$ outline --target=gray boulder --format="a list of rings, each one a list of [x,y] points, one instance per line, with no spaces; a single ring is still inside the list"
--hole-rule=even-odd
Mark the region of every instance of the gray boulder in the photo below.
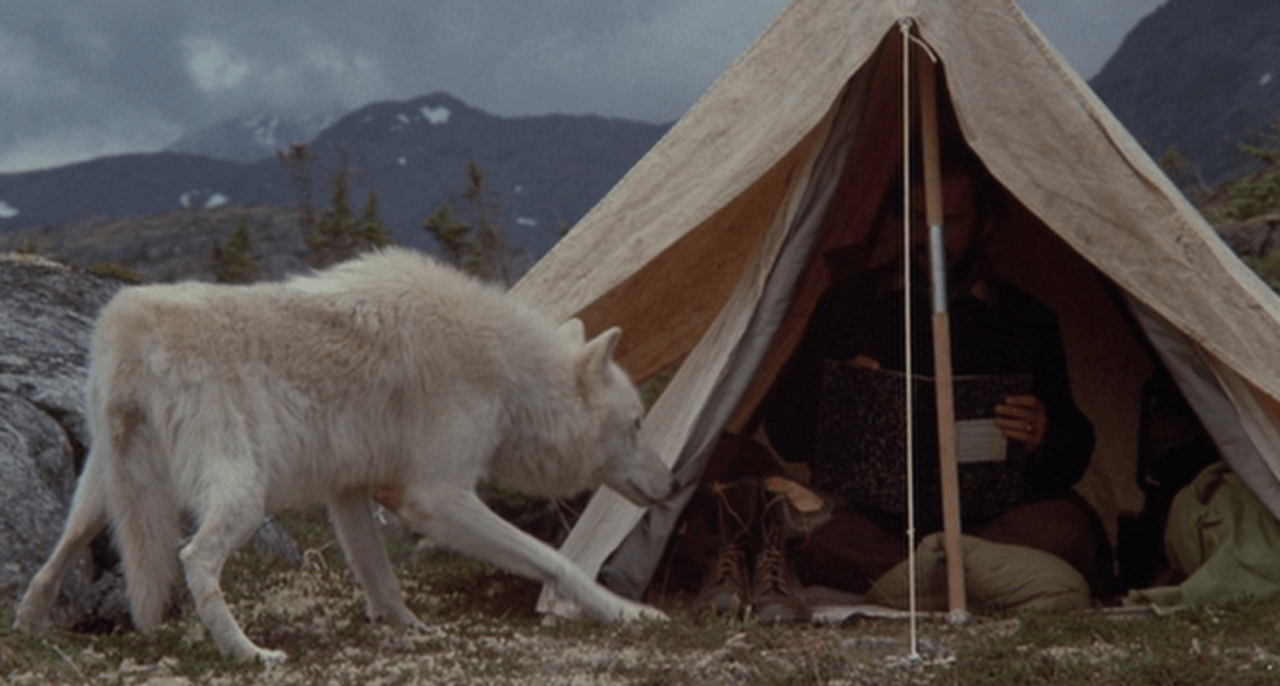
[[[82,392],[87,371],[87,351],[93,320],[99,310],[123,284],[115,279],[86,273],[41,258],[0,253],[0,599],[16,600],[59,536],[89,442]],[[52,614],[55,621],[93,624],[128,622],[120,581],[108,543],[104,537],[93,546],[94,555],[82,556],[68,574]]]

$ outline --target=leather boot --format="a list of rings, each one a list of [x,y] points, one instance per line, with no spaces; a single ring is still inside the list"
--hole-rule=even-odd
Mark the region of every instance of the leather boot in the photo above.
[[[802,596],[802,588],[789,562],[787,553],[788,523],[796,518],[786,510],[792,505],[785,494],[766,491],[764,510],[761,517],[761,546],[755,566],[751,600],[757,618],[764,622],[779,622],[808,621],[811,615],[810,608]]]
[[[751,478],[726,484],[717,482],[710,485],[710,494],[715,502],[715,526],[719,534],[720,550],[716,561],[705,577],[701,588],[690,607],[695,613],[708,610],[721,614],[736,614],[746,607],[750,598],[749,569],[747,551],[759,506],[759,483]]]

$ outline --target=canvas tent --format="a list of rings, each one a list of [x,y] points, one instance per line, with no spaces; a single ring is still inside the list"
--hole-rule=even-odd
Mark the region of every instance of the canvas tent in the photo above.
[[[513,293],[560,320],[580,316],[592,332],[617,324],[625,330],[619,360],[639,380],[671,367],[677,370],[646,420],[653,442],[686,483],[694,482],[718,434],[743,427],[794,345],[817,295],[833,279],[823,254],[866,239],[875,211],[900,167],[903,21],[936,56],[960,135],[1007,192],[1017,216],[987,250],[996,272],[1053,307],[1060,317],[1076,401],[1095,423],[1099,439],[1089,472],[1078,488],[1113,527],[1117,513],[1142,507],[1134,477],[1141,385],[1159,362],[1166,365],[1228,462],[1275,516],[1280,511],[1280,299],[1238,260],[1011,0],[796,0],[605,198],[513,288]],[[594,497],[561,549],[576,562],[621,592],[638,593],[647,583],[686,497],[644,512],[604,489]],[[541,610],[572,611],[545,591]]]

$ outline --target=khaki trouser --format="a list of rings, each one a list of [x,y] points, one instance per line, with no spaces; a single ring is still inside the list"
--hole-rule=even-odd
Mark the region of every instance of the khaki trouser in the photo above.
[[[966,533],[997,543],[1019,545],[1051,553],[1068,562],[1084,576],[1094,597],[1107,599],[1116,593],[1111,548],[1100,519],[1087,503],[1072,491],[1058,496],[1019,506]],[[797,542],[792,551],[792,560],[799,578],[805,585],[822,585],[856,593],[864,593],[875,580],[907,557],[905,529],[891,530],[851,507],[838,505],[830,522],[816,529],[805,539]],[[921,530],[920,537],[933,532]]]

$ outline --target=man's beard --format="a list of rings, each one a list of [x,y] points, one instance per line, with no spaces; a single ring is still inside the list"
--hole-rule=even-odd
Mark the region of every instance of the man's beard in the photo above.
[[[982,247],[979,240],[975,239],[958,259],[947,259],[946,276],[948,292],[952,298],[964,295],[976,282],[981,273],[982,261]],[[929,247],[927,243],[914,246],[912,250],[912,261],[911,280],[914,287],[932,288],[932,272]]]

